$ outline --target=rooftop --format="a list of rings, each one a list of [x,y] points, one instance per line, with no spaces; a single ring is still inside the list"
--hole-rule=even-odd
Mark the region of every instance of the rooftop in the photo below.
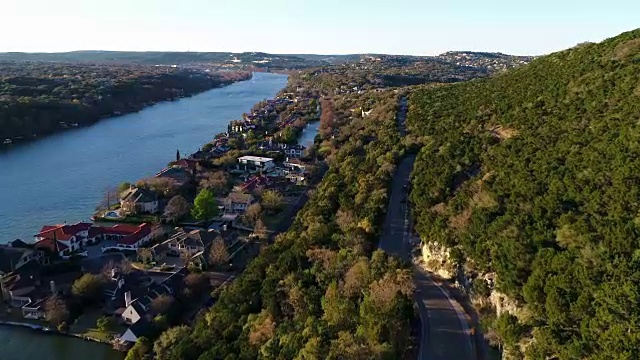
[[[243,156],[238,158],[238,161],[244,161],[263,162],[267,162],[275,160],[273,158],[254,156]]]

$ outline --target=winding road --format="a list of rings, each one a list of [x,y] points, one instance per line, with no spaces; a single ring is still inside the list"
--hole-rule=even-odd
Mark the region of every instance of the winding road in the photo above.
[[[416,265],[414,271],[414,280],[416,287],[415,298],[422,322],[422,331],[418,359],[441,360],[460,360],[475,359],[473,347],[466,318],[463,309],[457,302],[450,298],[446,291],[432,280],[427,272]],[[386,252],[410,262],[412,250],[408,203],[408,190],[410,177],[416,157],[410,153],[402,159],[397,168],[392,180],[391,193],[379,247]],[[405,134],[405,122],[407,111],[407,98],[401,98],[399,105],[399,110],[397,116],[399,131],[403,137]]]

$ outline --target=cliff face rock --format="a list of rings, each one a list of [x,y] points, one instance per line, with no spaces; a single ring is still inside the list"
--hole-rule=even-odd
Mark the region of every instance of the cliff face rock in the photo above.
[[[422,267],[427,270],[445,279],[452,279],[456,274],[457,265],[452,262],[450,255],[450,250],[446,247],[441,245],[436,242],[425,242],[422,247]]]

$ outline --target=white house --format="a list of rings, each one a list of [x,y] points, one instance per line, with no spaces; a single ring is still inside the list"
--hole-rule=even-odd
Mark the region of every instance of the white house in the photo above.
[[[252,172],[268,172],[272,171],[275,167],[274,159],[272,158],[253,156],[243,156],[238,158],[238,162],[237,169]]]

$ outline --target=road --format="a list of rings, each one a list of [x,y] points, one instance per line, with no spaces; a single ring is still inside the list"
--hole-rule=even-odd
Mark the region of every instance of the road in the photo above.
[[[458,360],[475,359],[467,322],[461,306],[455,301],[437,284],[432,281],[427,272],[416,266],[414,270],[414,280],[416,287],[415,298],[423,325],[419,349],[418,359],[441,360]],[[401,160],[392,179],[391,193],[379,247],[389,253],[405,260],[411,260],[412,247],[410,233],[410,226],[407,195],[410,176],[416,157],[411,153]],[[406,99],[402,98],[400,103],[400,107],[397,118],[400,134],[405,135],[404,123],[407,109]]]

